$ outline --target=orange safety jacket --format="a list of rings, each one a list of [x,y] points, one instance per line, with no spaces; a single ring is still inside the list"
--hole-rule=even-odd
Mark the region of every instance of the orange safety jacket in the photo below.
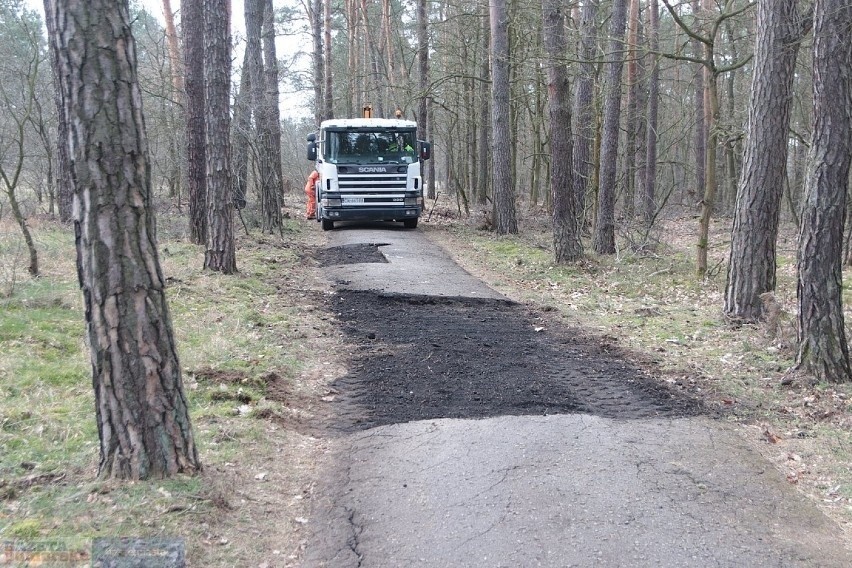
[[[320,177],[318,172],[314,169],[308,178],[305,188],[305,193],[307,198],[306,217],[309,218],[314,218],[316,214],[316,204],[315,183]]]

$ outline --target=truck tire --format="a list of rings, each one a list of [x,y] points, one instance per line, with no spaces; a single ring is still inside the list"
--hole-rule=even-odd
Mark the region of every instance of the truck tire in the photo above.
[[[332,230],[334,227],[334,223],[333,221],[329,219],[324,218],[321,220],[322,228],[325,231]]]
[[[415,219],[407,219],[403,220],[404,227],[407,229],[414,229],[417,227],[418,223],[418,218],[413,218]]]

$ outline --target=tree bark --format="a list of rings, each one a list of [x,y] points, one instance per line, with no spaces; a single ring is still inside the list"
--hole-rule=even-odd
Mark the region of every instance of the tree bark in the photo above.
[[[204,26],[205,48],[204,53],[206,153],[207,207],[207,220],[208,230],[204,268],[228,274],[237,272],[233,226],[233,204],[231,195],[230,98],[231,57],[230,16],[230,2],[226,0],[204,0]]]
[[[164,280],[157,253],[151,194],[149,157],[136,70],[135,44],[131,33],[127,2],[57,0],[52,7],[57,29],[52,39],[59,54],[60,80],[64,109],[69,121],[69,152],[75,184],[75,226],[78,274],[84,298],[88,340],[90,347],[100,445],[99,476],[139,479],[197,472],[201,468],[193,437],[165,293]]]
[[[267,127],[269,134],[269,143],[268,150],[272,164],[272,172],[273,178],[271,184],[276,203],[275,226],[280,229],[283,203],[283,178],[280,106],[279,72],[276,45],[275,18],[274,8],[272,0],[263,0],[265,6],[262,32],[263,48],[265,64],[264,69],[264,78],[266,90],[266,106]]]
[[[315,121],[318,126],[323,121],[323,91],[324,77],[323,54],[322,15],[322,0],[311,0],[309,4],[309,17],[310,21],[313,45],[313,77],[314,99],[314,111]]]
[[[594,250],[600,254],[615,254],[615,214],[616,176],[618,157],[620,115],[621,111],[621,78],[623,66],[622,54],[627,13],[625,0],[614,0],[609,32],[610,41],[606,76],[604,90],[604,112],[601,147],[601,168],[599,190],[597,223],[594,238]]]
[[[626,132],[623,159],[624,187],[624,216],[630,220],[635,214],[636,184],[636,153],[640,114],[640,90],[639,55],[638,44],[640,21],[640,0],[629,0],[629,13],[627,22],[627,93],[625,126]]]
[[[556,263],[572,262],[582,257],[582,244],[580,240],[577,205],[572,176],[572,146],[569,86],[567,67],[564,61],[567,44],[565,33],[565,17],[562,11],[562,0],[542,0],[543,43],[547,76],[548,100],[547,106],[550,131],[551,161],[551,191],[554,251]]]
[[[419,95],[418,118],[418,130],[421,136],[425,136],[428,131],[427,119],[428,115],[429,85],[429,48],[427,0],[418,0],[417,5],[418,77]],[[435,190],[431,178],[424,174],[423,181],[426,196],[430,199],[435,199]]]
[[[788,135],[793,97],[792,87],[798,50],[805,28],[797,9],[798,0],[777,0],[773,2],[759,2],[757,9],[757,31],[744,163],[734,214],[724,307],[725,314],[732,319],[755,322],[761,314],[760,294],[774,290],[776,282],[776,246],[781,200],[785,182],[788,148]]]
[[[489,56],[490,52],[490,24],[487,10],[482,16],[482,26],[481,65],[479,87],[479,122],[476,134],[478,138],[478,144],[482,154],[478,162],[479,170],[478,177],[480,184],[475,190],[476,195],[475,202],[483,206],[487,203],[488,195],[492,193],[490,189],[491,174],[489,170],[489,165],[492,159],[491,142],[489,134],[491,130],[491,101],[488,91],[488,85],[491,81]],[[430,169],[434,167],[434,159],[430,163]],[[434,125],[430,123],[430,130]]]
[[[266,0],[245,0],[246,41],[246,58],[249,70],[249,81],[251,85],[251,96],[254,119],[254,138],[256,145],[257,179],[261,209],[261,230],[265,233],[272,233],[280,224],[280,209],[278,201],[278,188],[275,182],[276,176],[273,166],[272,129],[269,114],[271,106],[267,98],[267,87],[265,77],[265,64],[263,53],[262,33]]]
[[[170,70],[172,79],[172,83],[178,102],[181,101],[184,91],[184,75],[178,37],[174,20],[174,14],[171,5],[171,0],[162,0],[165,23],[166,35],[170,64]]]
[[[573,177],[574,191],[577,201],[579,219],[582,226],[587,192],[591,181],[592,159],[592,145],[596,137],[595,116],[594,87],[596,74],[597,38],[596,20],[599,0],[586,0],[583,5],[580,28],[580,61],[578,74],[575,84],[573,115],[576,125],[572,131],[574,139],[573,155],[574,173]]]
[[[333,104],[333,93],[332,86],[333,82],[332,40],[331,27],[332,23],[331,12],[331,0],[326,0],[323,2],[324,10],[324,71],[323,108],[324,119],[329,120],[334,117]],[[272,6],[271,0],[268,0],[270,11]]]
[[[797,367],[810,373],[820,380],[834,382],[852,382],[842,303],[842,233],[846,211],[846,196],[852,152],[852,43],[849,39],[849,31],[852,27],[852,5],[846,0],[816,0],[814,7],[813,100],[814,123],[798,252],[798,344]]]
[[[703,194],[706,186],[706,165],[707,131],[705,105],[705,67],[701,64],[696,64],[694,72],[694,117],[695,123],[694,132],[695,184],[694,199]],[[701,59],[703,56],[703,46],[698,40],[692,39],[693,57]],[[694,15],[701,11],[701,0],[692,0],[692,9]],[[694,30],[700,30],[701,26],[696,17],[695,19]]]
[[[356,78],[358,77],[358,53],[357,34],[359,19],[359,11],[357,5],[358,0],[345,0],[346,5],[347,23],[347,40],[348,52],[347,67],[348,71],[347,78],[348,93],[346,98],[347,110],[346,116],[350,117],[355,116],[355,110],[358,105],[358,99],[360,91]]]
[[[57,138],[58,142],[57,159],[56,193],[59,217],[62,222],[69,222],[72,218],[73,186],[67,145],[61,141],[67,140],[68,132],[68,118],[64,115],[63,95],[61,91],[62,86],[59,80],[59,55],[55,42],[50,42],[49,50],[54,86],[54,102],[57,108]],[[44,0],[45,24],[48,37],[54,37],[56,33],[56,25],[54,19],[54,13],[56,0]]]
[[[646,132],[646,162],[643,204],[643,213],[646,224],[649,228],[653,223],[656,213],[656,184],[658,111],[659,107],[659,54],[659,6],[657,0],[649,0],[649,45],[651,53],[651,71],[649,81],[647,125]]]
[[[512,145],[510,133],[510,115],[509,50],[508,17],[506,0],[492,0],[490,7],[490,16],[492,47],[492,116],[493,202],[493,216],[496,232],[500,234],[514,234],[518,232],[515,205],[515,195],[511,173]]]
[[[239,89],[234,101],[232,139],[232,181],[234,204],[237,209],[242,209],[247,205],[248,171],[249,153],[251,142],[251,106],[252,91],[249,67],[249,50],[245,50]]]
[[[181,9],[182,32],[184,37],[186,125],[188,205],[189,215],[189,236],[192,243],[205,245],[208,233],[207,216],[206,145],[204,60],[205,36],[203,0],[182,0]]]
[[[718,77],[713,65],[705,67],[704,78],[705,91],[704,95],[705,125],[708,134],[705,152],[705,184],[699,219],[699,233],[697,245],[697,274],[699,278],[705,278],[708,268],[708,255],[710,226],[712,214],[714,210],[717,187],[716,176],[716,162],[718,142],[718,131],[716,127],[719,116],[718,90],[717,81]],[[712,45],[705,44],[705,60],[712,63],[714,57]]]

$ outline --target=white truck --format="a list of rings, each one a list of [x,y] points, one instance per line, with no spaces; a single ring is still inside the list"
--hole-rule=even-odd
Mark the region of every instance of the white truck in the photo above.
[[[333,229],[335,221],[401,221],[407,229],[416,228],[424,206],[421,161],[430,158],[431,144],[417,139],[417,127],[416,122],[398,119],[369,118],[371,111],[365,107],[365,118],[328,120],[321,123],[318,133],[311,133],[308,137],[307,158],[315,163],[319,178],[315,185],[317,208],[317,219],[325,230]]]

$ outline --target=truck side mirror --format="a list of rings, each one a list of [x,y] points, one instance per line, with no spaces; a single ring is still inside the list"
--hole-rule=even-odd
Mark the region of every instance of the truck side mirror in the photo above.
[[[310,161],[317,161],[317,146],[316,142],[312,141],[307,145],[307,159]]]
[[[420,159],[425,160],[430,159],[431,155],[431,145],[429,142],[422,141],[421,140],[419,144],[420,148]]]
[[[307,141],[310,142],[315,142],[316,140],[316,133],[312,132],[307,135]]]

